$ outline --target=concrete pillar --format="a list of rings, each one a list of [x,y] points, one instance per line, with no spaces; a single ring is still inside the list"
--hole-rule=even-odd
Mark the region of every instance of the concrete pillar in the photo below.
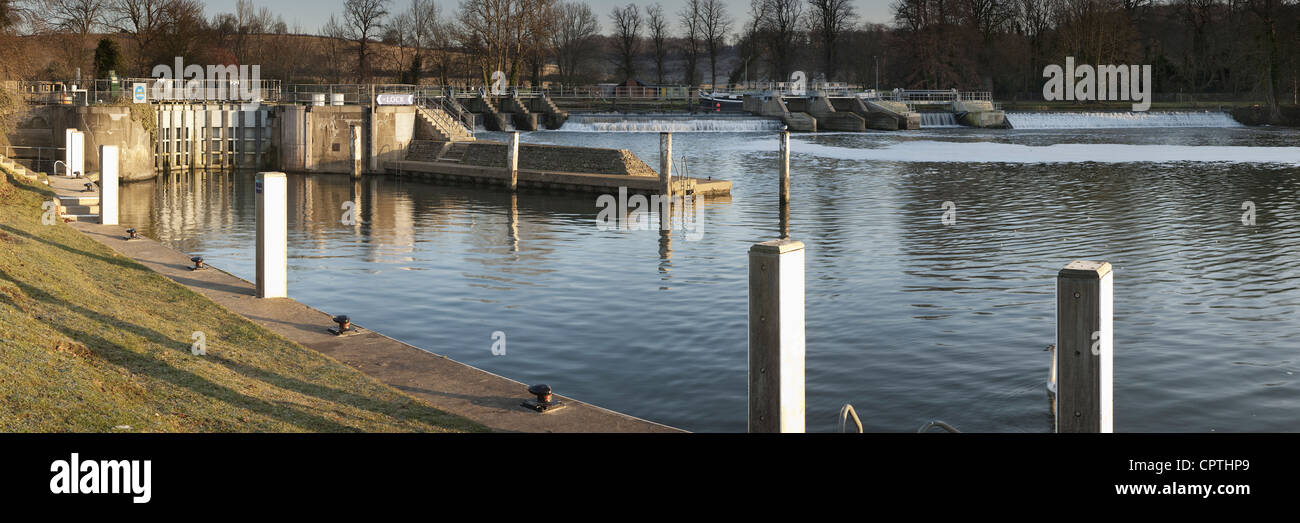
[[[519,131],[512,132],[507,151],[507,168],[509,171],[509,180],[508,185],[510,190],[514,191],[517,190],[519,137]]]
[[[109,145],[101,145],[99,149],[100,181],[100,195],[99,204],[101,224],[110,225],[117,225],[119,221],[118,197],[119,181],[119,152],[117,146]]]
[[[287,297],[287,178],[283,172],[260,172],[256,178],[256,215],[257,219],[256,274],[256,290],[258,298],[270,298]]]
[[[749,309],[748,432],[805,432],[805,371],[804,244],[798,241],[783,239],[754,244],[749,253]]]
[[[362,128],[358,125],[350,125],[350,150],[352,163],[351,168],[351,174],[354,179],[360,178],[362,170]]]
[[[84,133],[74,128],[65,129],[65,161],[68,176],[85,176],[84,161]]]

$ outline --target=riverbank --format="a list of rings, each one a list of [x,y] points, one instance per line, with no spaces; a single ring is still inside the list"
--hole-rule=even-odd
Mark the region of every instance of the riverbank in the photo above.
[[[18,180],[7,174],[0,178],[0,397],[0,432],[391,432],[395,431],[472,432],[488,430],[481,424],[441,411],[337,361],[299,345],[225,309],[210,300],[118,254],[63,223],[42,224],[42,204],[54,196],[46,186]],[[206,355],[192,355],[195,333],[203,333]]]

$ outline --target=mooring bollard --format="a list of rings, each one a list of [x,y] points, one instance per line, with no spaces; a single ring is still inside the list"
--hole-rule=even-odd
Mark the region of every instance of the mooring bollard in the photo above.
[[[1113,368],[1113,271],[1108,261],[1079,261],[1068,264],[1057,275],[1057,391],[1055,427],[1057,433],[1079,432],[1096,433],[1113,433],[1113,398],[1112,394]]]
[[[749,309],[748,432],[805,432],[805,371],[804,244],[787,238],[754,244],[749,251]]]
[[[517,189],[518,167],[519,131],[512,132],[507,152],[507,168],[509,171],[509,189],[513,191]]]
[[[99,201],[100,223],[107,225],[117,225],[119,218],[118,199],[119,177],[119,152],[117,146],[109,145],[100,145],[99,150],[100,180],[100,196]]]
[[[362,134],[360,125],[350,125],[350,146],[351,168],[351,174],[352,178],[356,179],[361,177],[362,169]]]
[[[260,172],[256,178],[256,206],[257,228],[256,267],[256,290],[258,298],[275,298],[287,296],[287,180],[284,172]]]

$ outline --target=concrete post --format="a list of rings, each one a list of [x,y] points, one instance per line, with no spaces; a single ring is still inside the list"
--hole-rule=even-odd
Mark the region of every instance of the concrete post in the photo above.
[[[804,245],[798,241],[783,239],[754,244],[749,253],[749,349],[748,432],[805,432],[805,372]]]
[[[511,191],[517,190],[518,180],[518,161],[519,139],[519,131],[513,131],[511,136],[507,151],[507,168],[509,171],[509,179],[508,186]]]
[[[360,125],[350,125],[350,150],[352,163],[351,168],[351,174],[354,179],[360,178],[362,170],[362,134]]]
[[[257,228],[256,265],[256,290],[258,298],[270,298],[287,297],[287,179],[283,172],[260,172],[256,178],[256,206]]]
[[[1104,261],[1081,261],[1071,262],[1057,274],[1057,404],[1055,420],[1056,432],[1113,433],[1113,397],[1112,393],[1113,359],[1113,274],[1111,265]]]
[[[67,170],[67,176],[72,177],[81,176],[85,176],[84,161],[84,134],[80,131],[74,128],[65,129],[65,162]]]
[[[65,131],[64,152],[65,176],[73,177],[74,154],[73,143],[73,135],[78,131],[74,128],[66,128]]]
[[[100,145],[99,150],[100,180],[100,195],[99,204],[101,224],[110,225],[117,225],[119,221],[118,197],[119,181],[119,152],[117,146],[109,145]]]

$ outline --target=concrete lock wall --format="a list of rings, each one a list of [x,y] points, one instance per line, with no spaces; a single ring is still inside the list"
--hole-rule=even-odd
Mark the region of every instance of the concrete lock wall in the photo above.
[[[156,176],[151,138],[143,123],[133,118],[129,107],[97,105],[93,106],[43,106],[34,111],[50,125],[51,143],[57,147],[66,147],[64,129],[75,128],[84,132],[84,165],[86,174],[98,176],[100,169],[97,151],[101,145],[117,146],[119,153],[120,181],[132,181],[152,179]]]
[[[158,124],[155,165],[160,170],[184,170],[194,168],[266,168],[272,159],[267,155],[273,145],[270,131],[272,116],[270,107],[258,104],[218,103],[167,103],[154,105]]]
[[[602,174],[616,174],[658,177],[656,171],[628,150],[521,144],[519,148],[518,168],[525,170]],[[506,168],[506,144],[481,142],[468,143],[462,164],[469,165]]]
[[[363,170],[369,171],[372,155],[381,165],[385,162],[403,160],[414,135],[416,119],[415,106],[377,106],[374,116],[373,141],[368,106],[279,106],[273,135],[277,137],[279,164],[284,171],[350,174],[352,167],[349,143],[351,125],[360,125],[363,135]]]

